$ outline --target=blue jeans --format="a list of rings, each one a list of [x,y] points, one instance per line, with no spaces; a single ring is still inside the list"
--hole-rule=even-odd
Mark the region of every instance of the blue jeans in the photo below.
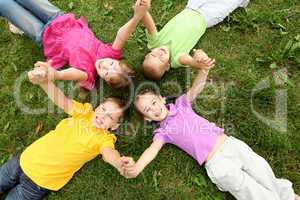
[[[32,182],[32,180],[25,175],[20,166],[20,161],[18,156],[15,156],[4,164],[4,165],[0,167],[0,194],[9,191],[9,192],[6,197],[6,200],[39,200],[41,199],[47,194],[48,190],[42,188]]]
[[[62,14],[61,10],[56,7],[46,0],[0,0],[0,16],[5,18],[20,29],[29,37],[39,44],[42,44],[42,36],[45,26],[51,22],[56,16]]]

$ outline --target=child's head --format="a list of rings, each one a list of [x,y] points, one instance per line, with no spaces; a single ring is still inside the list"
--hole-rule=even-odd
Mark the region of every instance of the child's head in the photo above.
[[[169,112],[168,109],[165,104],[166,104],[166,100],[160,95],[156,94],[152,91],[145,91],[137,95],[137,96],[135,100],[135,106],[138,112],[143,116],[145,120],[150,121],[163,121],[167,116]]]
[[[151,52],[146,55],[143,64],[143,68],[145,76],[151,79],[158,80],[163,76],[165,72],[169,70],[170,66],[169,59],[170,59],[170,55],[169,50],[166,46],[161,46],[163,47],[158,47],[151,50]]]
[[[107,130],[115,130],[119,127],[120,123],[124,116],[125,111],[124,110],[124,103],[119,99],[114,97],[110,97],[106,99],[95,109],[95,115],[93,121],[94,125],[98,128],[101,128]]]
[[[98,75],[110,85],[114,88],[119,88],[124,87],[129,85],[131,76],[132,77],[134,77],[134,72],[128,65],[121,61],[109,58],[104,58],[106,59],[101,59],[97,60],[95,65]]]

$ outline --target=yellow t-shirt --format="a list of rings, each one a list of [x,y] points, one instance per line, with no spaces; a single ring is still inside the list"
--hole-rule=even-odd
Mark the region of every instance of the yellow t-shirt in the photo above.
[[[71,117],[64,119],[57,125],[56,129],[51,131],[25,149],[20,158],[20,165],[25,174],[34,182],[41,187],[51,190],[56,191],[63,187],[84,164],[89,161],[100,155],[104,147],[109,147],[113,148],[116,141],[116,137],[107,131],[94,127],[92,123],[94,112],[91,105],[87,103],[84,104],[73,101],[72,112],[70,113]]]

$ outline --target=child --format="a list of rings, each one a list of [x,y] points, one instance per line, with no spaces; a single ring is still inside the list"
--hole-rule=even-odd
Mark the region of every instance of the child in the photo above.
[[[189,53],[199,40],[204,33],[207,27],[212,27],[220,22],[238,7],[244,7],[248,4],[250,0],[189,0],[186,8],[172,19],[158,32],[154,22],[149,12],[142,18],[142,23],[145,25],[148,42],[148,47],[152,51],[146,55],[143,64],[144,75],[155,80],[159,80],[163,75],[167,71],[171,68],[176,68],[188,65],[195,68],[199,68],[198,62],[191,57]]]
[[[102,155],[104,161],[116,168],[124,176],[121,164],[120,155],[114,148],[116,137],[109,131],[118,129],[120,121],[124,114],[122,102],[119,99],[110,97],[100,104],[94,111],[90,103],[83,104],[69,99],[56,87],[52,81],[39,82],[39,77],[34,74],[37,71],[29,72],[29,78],[32,83],[40,85],[54,103],[71,116],[62,120],[56,128],[36,141],[26,148],[20,156],[15,156],[4,164],[0,169],[0,194],[9,191],[6,200],[27,199],[33,200],[42,199],[48,191],[56,191],[62,188],[85,163],[95,158],[99,155]],[[43,63],[49,67],[51,63]]]
[[[132,162],[132,158],[122,158],[123,165],[128,176],[132,178],[137,176],[157,155],[161,148],[167,143],[173,144],[182,149],[198,161],[199,166],[205,164],[208,175],[221,191],[229,191],[237,200],[294,200],[295,196],[292,185],[288,180],[278,179],[274,176],[273,172],[268,163],[261,157],[252,151],[250,147],[243,142],[233,137],[225,135],[224,130],[212,123],[196,114],[192,108],[192,103],[200,92],[203,90],[209,70],[215,64],[203,53],[197,55],[198,59],[202,60],[202,65],[192,86],[187,93],[179,97],[174,104],[165,105],[165,99],[161,96],[149,91],[141,94],[137,96],[135,103],[137,110],[143,115],[145,120],[160,122],[160,127],[154,131],[154,136],[153,141],[149,148],[143,153],[136,163]],[[129,165],[125,163],[131,161]]]
[[[121,50],[130,36],[134,31],[140,20],[149,7],[146,6],[141,3],[134,10],[134,15],[125,25],[120,28],[114,41],[112,44],[106,44],[96,38],[83,17],[77,20],[73,14],[65,14],[59,9],[46,0],[0,0],[0,15],[7,19],[37,43],[43,45],[45,58],[53,60],[52,80],[68,80],[79,81],[81,86],[89,90],[94,88],[97,74],[109,84],[115,88],[123,87],[128,85],[131,77],[134,75],[134,71],[125,64],[120,61],[122,55]],[[70,68],[59,71],[55,71],[68,64]]]

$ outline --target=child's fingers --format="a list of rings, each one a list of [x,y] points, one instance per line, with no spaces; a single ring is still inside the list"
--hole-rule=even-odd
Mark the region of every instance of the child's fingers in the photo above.
[[[129,157],[121,157],[121,159],[122,165],[126,166],[129,165],[133,165],[134,163],[134,162],[133,158]]]

